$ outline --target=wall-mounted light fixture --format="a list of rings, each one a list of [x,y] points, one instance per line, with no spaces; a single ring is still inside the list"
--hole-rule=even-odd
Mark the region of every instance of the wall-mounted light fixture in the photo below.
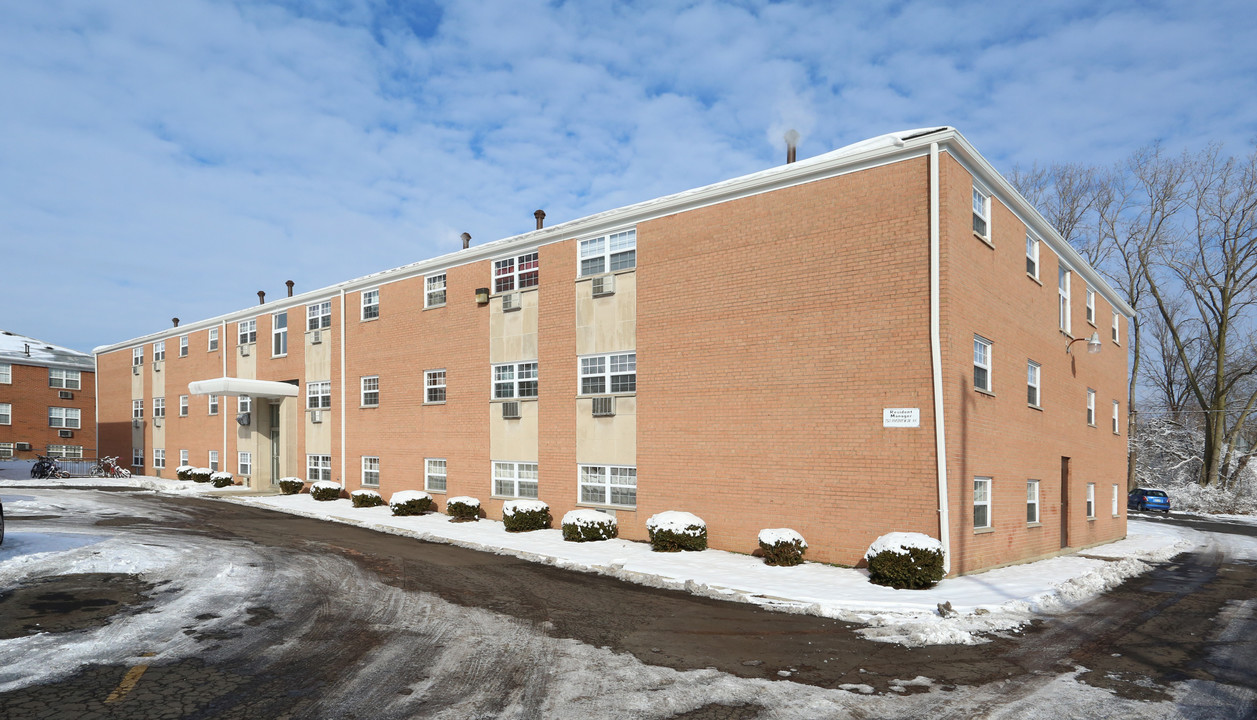
[[[1086,340],[1087,344],[1087,350],[1089,354],[1096,354],[1100,352],[1102,348],[1102,344],[1100,340],[1097,332],[1094,332],[1090,338],[1077,338],[1070,341],[1067,345],[1066,350],[1067,354],[1072,354],[1072,345],[1078,342]]]
[[[490,292],[488,287],[483,287],[475,289],[475,296],[477,304],[482,305],[488,304]]]

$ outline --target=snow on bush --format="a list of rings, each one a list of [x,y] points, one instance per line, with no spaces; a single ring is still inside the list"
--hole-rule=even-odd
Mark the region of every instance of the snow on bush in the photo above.
[[[406,516],[421,515],[433,508],[433,498],[426,492],[414,490],[405,490],[394,493],[389,500],[390,508],[394,516]]]
[[[537,500],[513,500],[503,503],[503,521],[505,530],[509,532],[525,532],[551,528],[552,518],[547,503]]]
[[[377,491],[368,489],[359,489],[351,492],[350,497],[353,507],[358,508],[376,507],[384,504],[383,499]]]
[[[478,499],[465,496],[459,496],[450,498],[446,501],[446,513],[451,516],[451,522],[459,522],[478,521],[480,514],[480,503]]]
[[[758,536],[759,547],[763,550],[765,563],[769,565],[786,566],[800,565],[803,561],[803,555],[807,547],[807,543],[799,533],[789,528],[762,529]]]
[[[310,494],[313,499],[319,501],[329,501],[338,499],[341,491],[341,486],[337,483],[329,481],[316,481],[311,485]]]
[[[295,477],[284,477],[279,480],[279,486],[282,494],[288,495],[297,494],[304,488],[305,482],[303,479]]]
[[[199,483],[209,482],[213,472],[210,468],[198,467],[192,469],[190,472],[191,479]]]
[[[218,471],[211,474],[209,479],[215,488],[223,488],[234,484],[233,476],[230,472]]]
[[[1137,454],[1137,486],[1163,488],[1170,497],[1172,510],[1191,512],[1235,514],[1257,514],[1257,463],[1251,463],[1249,455],[1237,449],[1219,485],[1202,487],[1197,480],[1203,465],[1204,435],[1200,430],[1167,418],[1150,418],[1140,422],[1132,442]]]
[[[195,468],[189,465],[181,465],[175,468],[176,476],[179,480],[183,480],[188,481],[192,480],[192,472]]]
[[[705,522],[697,516],[687,512],[673,511],[666,511],[652,516],[646,521],[652,550],[659,552],[699,551],[707,549],[707,530]]]
[[[871,582],[899,589],[921,589],[931,587],[944,577],[942,542],[921,533],[905,532],[892,532],[877,538],[870,546],[865,554]]]
[[[618,536],[618,525],[615,517],[592,509],[585,508],[569,511],[564,515],[561,522],[562,534],[565,541],[581,542],[607,540]]]

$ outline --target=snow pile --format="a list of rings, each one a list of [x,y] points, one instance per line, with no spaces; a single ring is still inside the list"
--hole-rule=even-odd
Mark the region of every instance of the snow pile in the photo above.
[[[691,513],[679,511],[666,511],[651,516],[646,523],[648,530],[657,531],[666,531],[681,534],[694,534],[698,528],[705,530],[706,524],[702,519]]]
[[[776,529],[764,529],[759,532],[758,538],[759,543],[769,546],[787,544],[796,544],[801,547],[806,548],[807,544],[802,535],[796,531],[788,528],[780,528]]]
[[[869,547],[864,557],[868,560],[880,553],[888,551],[900,554],[908,554],[909,550],[914,548],[942,553],[943,549],[941,541],[921,533],[907,532],[892,532],[879,537]]]
[[[548,510],[549,506],[544,502],[537,500],[512,500],[504,503],[502,508],[503,516],[510,516],[520,513],[535,512],[541,513]]]

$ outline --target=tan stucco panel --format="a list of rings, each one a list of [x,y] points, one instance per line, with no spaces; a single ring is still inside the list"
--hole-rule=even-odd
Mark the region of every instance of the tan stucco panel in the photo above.
[[[534,360],[538,358],[537,333],[539,292],[532,290],[519,292],[521,303],[521,310],[506,312],[502,311],[503,301],[502,296],[492,297],[490,305],[490,362],[494,364]]]
[[[596,464],[636,466],[636,396],[616,396],[615,401],[615,415],[611,417],[592,417],[592,398],[577,398],[576,454],[577,464]]]
[[[592,296],[592,279],[582,279],[575,284],[576,300],[576,342],[578,355],[585,355],[636,350],[636,272],[625,272],[613,275],[615,287],[614,294],[597,297]]]
[[[502,419],[502,404],[497,402],[489,403],[490,455],[493,460],[534,462],[538,461],[538,402],[520,401],[520,419]]]

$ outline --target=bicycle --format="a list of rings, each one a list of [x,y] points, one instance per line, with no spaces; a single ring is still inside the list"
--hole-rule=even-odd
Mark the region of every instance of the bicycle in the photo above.
[[[63,479],[70,477],[70,473],[60,468],[57,464],[55,458],[49,456],[37,455],[37,461],[32,465],[31,474],[31,478],[42,479],[46,479],[50,478]]]

